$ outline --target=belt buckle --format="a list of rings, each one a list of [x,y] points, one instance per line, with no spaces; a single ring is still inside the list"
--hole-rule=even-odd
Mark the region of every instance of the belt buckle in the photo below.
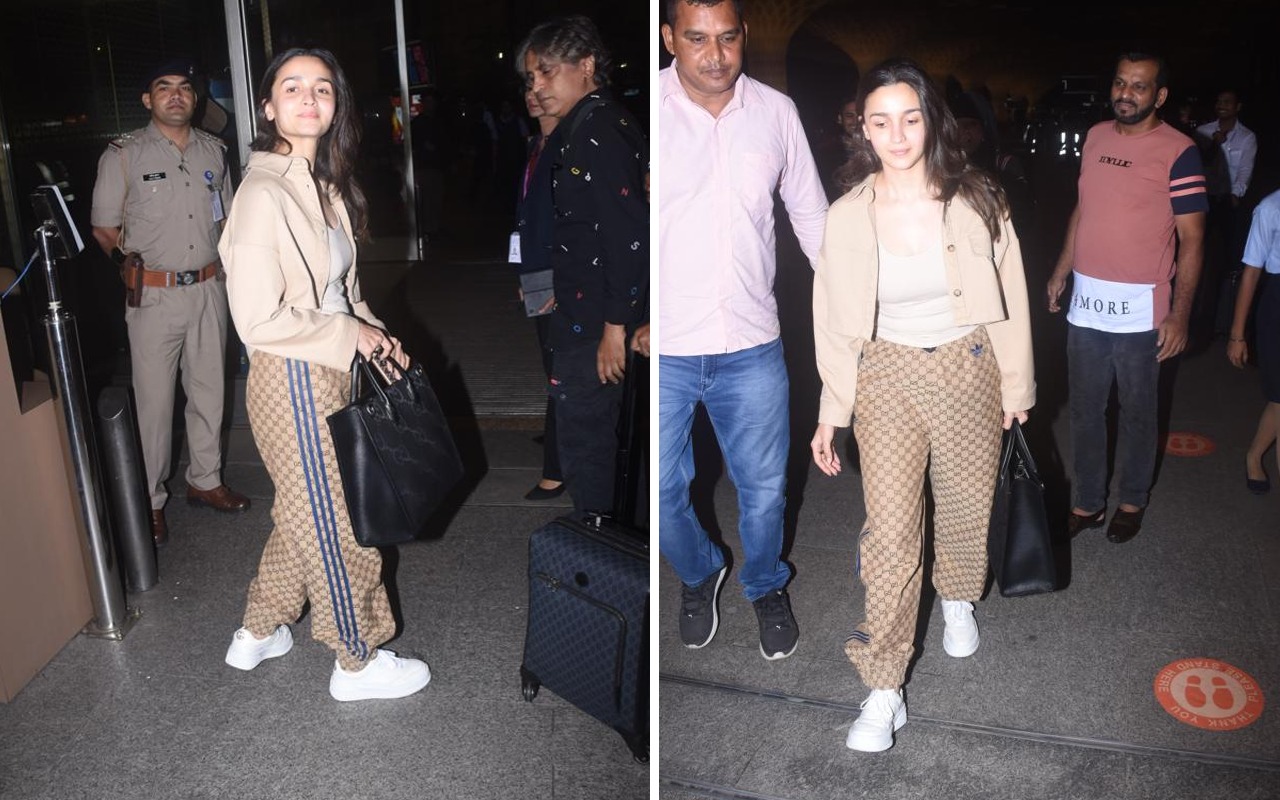
[[[184,286],[192,285],[196,283],[197,273],[196,271],[187,271],[175,273],[175,285]]]

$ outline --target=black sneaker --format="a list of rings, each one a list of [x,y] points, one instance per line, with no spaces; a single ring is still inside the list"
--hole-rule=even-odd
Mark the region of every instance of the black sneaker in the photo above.
[[[788,594],[783,588],[769,592],[753,602],[759,623],[760,635],[760,650],[766,660],[775,660],[784,658],[794,653],[798,640],[798,628],[790,607]]]
[[[718,572],[694,587],[682,585],[682,594],[679,627],[681,639],[686,647],[694,649],[702,648],[710,643],[718,628],[718,616],[717,603],[719,591],[727,573],[727,564]]]

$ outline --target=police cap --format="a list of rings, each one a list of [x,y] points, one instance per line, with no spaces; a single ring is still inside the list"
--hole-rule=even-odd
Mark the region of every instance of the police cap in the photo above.
[[[149,93],[154,82],[161,77],[172,75],[187,77],[195,88],[197,72],[194,62],[187,58],[173,58],[157,65],[146,74],[142,86],[143,93]]]

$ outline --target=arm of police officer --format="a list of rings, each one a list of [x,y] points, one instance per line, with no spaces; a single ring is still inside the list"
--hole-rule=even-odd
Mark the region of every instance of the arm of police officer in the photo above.
[[[1188,338],[1188,324],[1192,306],[1203,263],[1203,245],[1205,221],[1205,212],[1174,215],[1178,244],[1173,285],[1172,309],[1158,328],[1157,345],[1159,349],[1156,360],[1162,361],[1177,355],[1185,349]]]
[[[110,228],[106,227],[92,227],[92,235],[103,251],[116,265],[123,281],[125,267],[141,268],[145,265],[139,253],[123,253],[119,248],[119,242],[121,230],[119,227]]]

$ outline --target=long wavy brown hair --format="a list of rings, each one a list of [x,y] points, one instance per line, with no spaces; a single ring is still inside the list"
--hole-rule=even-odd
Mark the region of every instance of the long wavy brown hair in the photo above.
[[[860,120],[864,116],[866,99],[876,89],[904,83],[917,93],[926,125],[925,154],[926,175],[939,200],[947,202],[958,196],[983,219],[994,241],[998,241],[1001,234],[1001,220],[1009,216],[1009,206],[1002,188],[991,174],[970,164],[960,143],[958,126],[941,93],[921,67],[909,59],[895,58],[881,63],[866,73],[859,82],[856,107]],[[882,170],[883,166],[859,124],[848,142],[849,160],[834,174],[837,183],[844,192],[861,183],[869,176]]]
[[[259,100],[255,115],[258,133],[249,146],[252,151],[289,153],[291,146],[278,132],[274,122],[266,118],[265,107],[280,69],[290,59],[301,56],[313,57],[323,61],[332,74],[335,97],[335,114],[330,128],[319,140],[312,172],[319,181],[336,189],[346,205],[353,227],[353,236],[360,242],[368,239],[368,203],[354,176],[355,164],[360,144],[361,128],[353,91],[334,55],[328,49],[295,47],[277,54],[267,67],[259,88]]]

